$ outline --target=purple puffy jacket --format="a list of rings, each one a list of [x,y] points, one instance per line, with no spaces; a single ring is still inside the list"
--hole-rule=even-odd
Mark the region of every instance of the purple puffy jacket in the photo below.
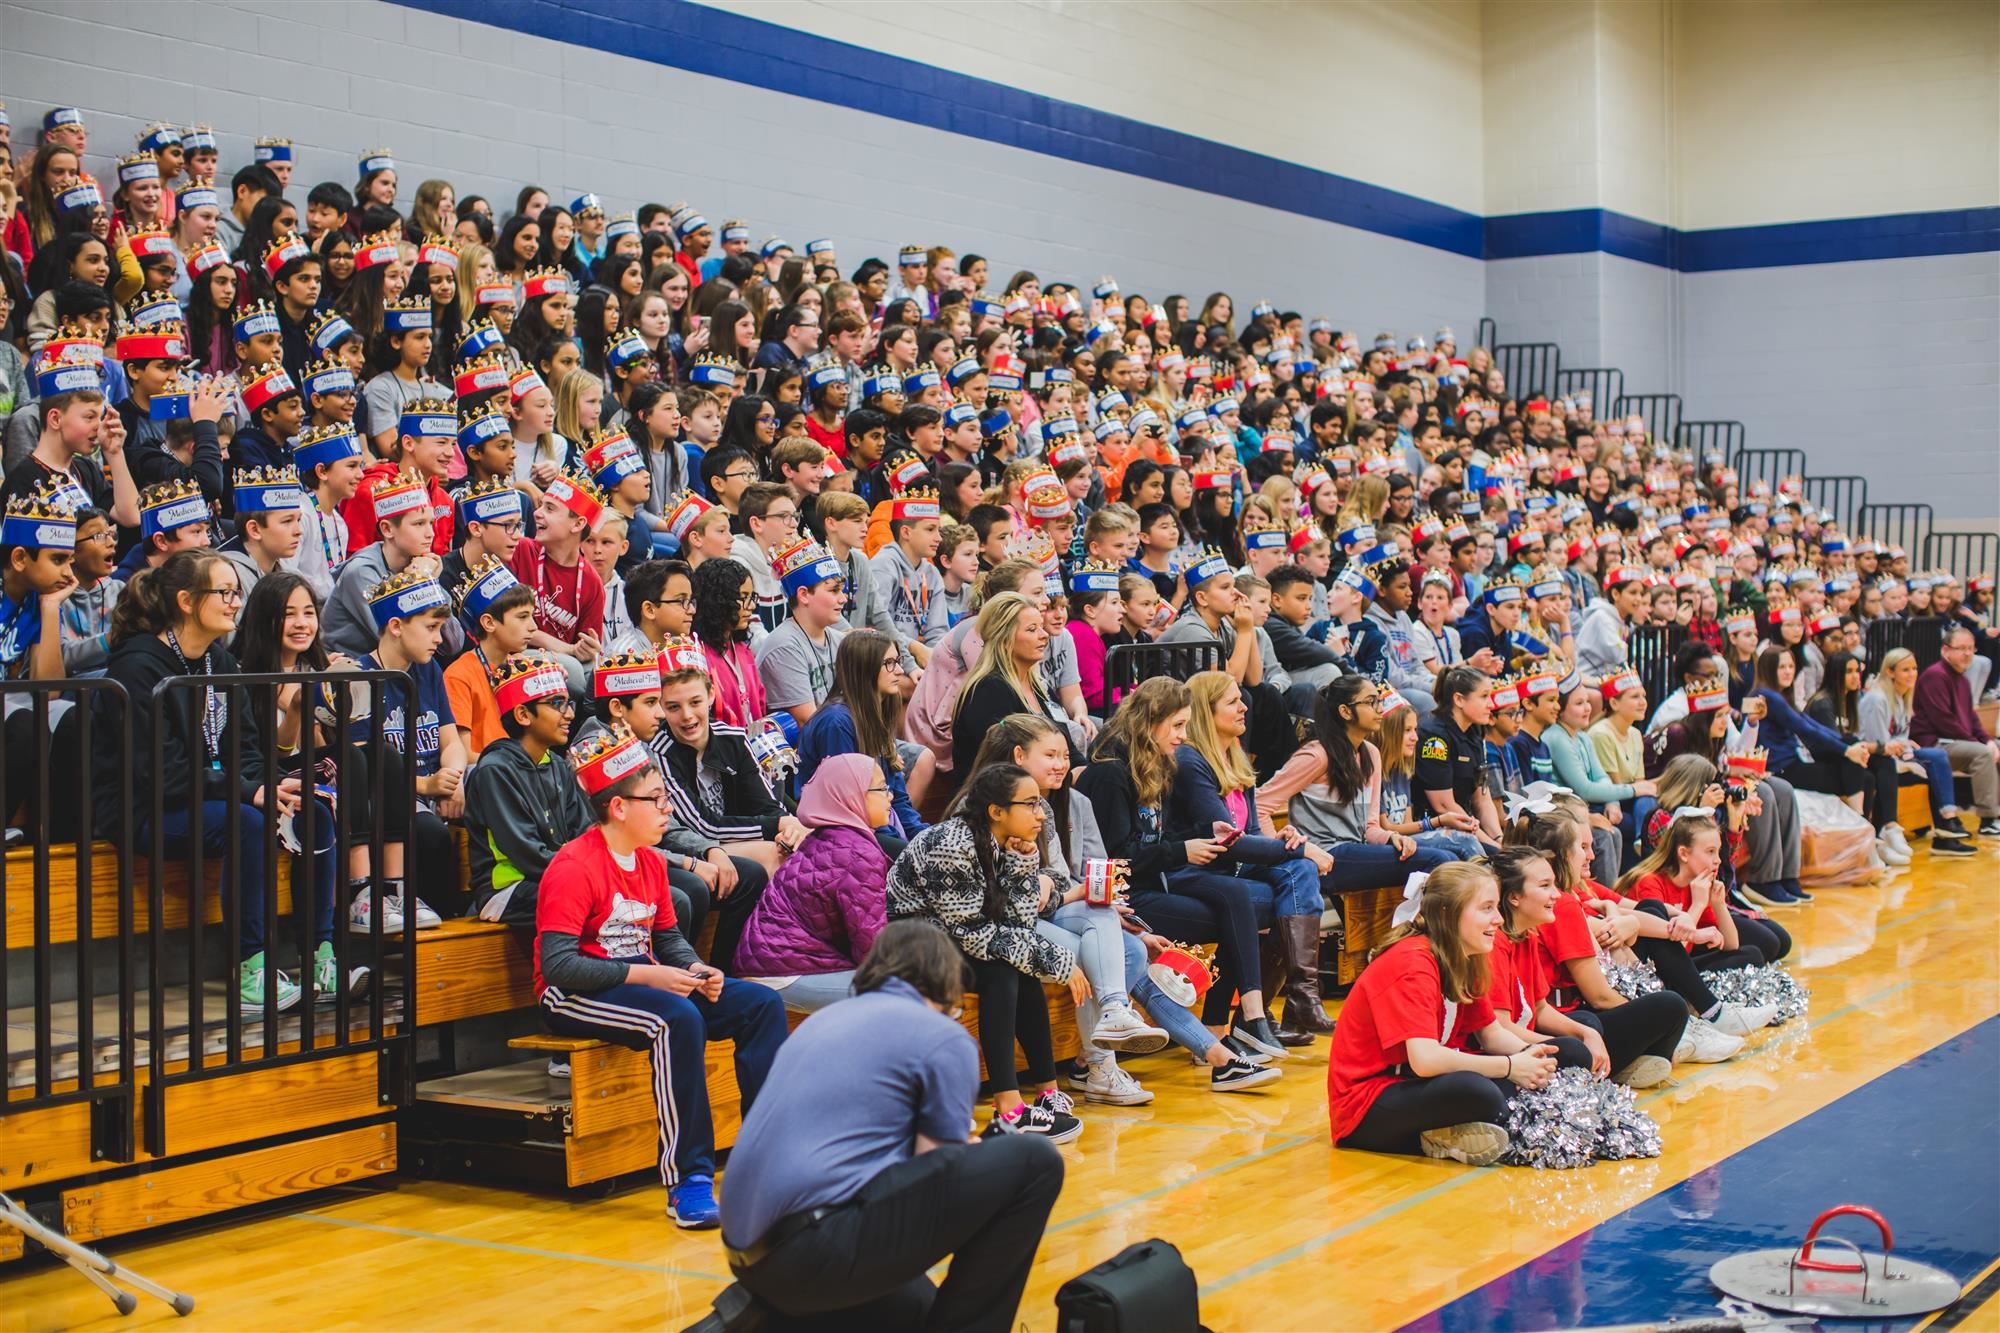
[[[734,972],[741,977],[814,975],[855,969],[886,925],[886,879],[890,861],[873,836],[836,826],[814,830],[778,868],[746,924],[734,957]]]

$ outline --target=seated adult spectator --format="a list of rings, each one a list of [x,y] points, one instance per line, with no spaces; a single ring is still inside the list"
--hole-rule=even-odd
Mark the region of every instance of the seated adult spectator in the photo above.
[[[812,1013],[848,996],[856,971],[887,922],[886,880],[891,860],[877,841],[877,831],[891,821],[893,793],[879,763],[865,754],[850,752],[827,757],[803,786],[797,818],[809,831],[797,850],[781,863],[746,924],[733,961],[738,972],[778,989],[789,1011]]]
[[[1972,632],[1961,625],[1948,629],[1940,660],[1920,673],[1915,689],[1909,736],[1920,746],[1943,748],[1954,772],[1970,775],[1979,835],[2000,838],[2000,773],[1996,773],[1996,760],[2000,760],[2000,743],[1986,732],[1975,710],[1966,675],[1976,651]]]
[[[982,606],[976,628],[981,645],[979,658],[962,679],[952,721],[953,770],[969,780],[972,761],[986,732],[1005,717],[1024,712],[1047,716],[1062,725],[1067,717],[1042,689],[1038,672],[1050,636],[1043,614],[1019,593],[1008,593],[993,597]],[[1071,742],[1073,766],[1080,767],[1084,759]]]
[[[1859,701],[1860,737],[1898,761],[1919,764],[1927,782],[1932,823],[1930,849],[1934,854],[1971,855],[1976,851],[1959,820],[1959,811],[1949,753],[1940,746],[1918,746],[1911,737],[1914,692],[1919,675],[1915,655],[1907,648],[1895,648],[1884,655],[1876,679]],[[1909,850],[1906,836],[1902,849]]]
[[[999,1333],[1012,1327],[1034,1256],[1064,1176],[1060,1152],[1033,1134],[967,1139],[979,1075],[973,1039],[950,1017],[962,1003],[964,962],[951,940],[931,922],[905,920],[883,931],[854,977],[856,996],[810,1018],[780,1050],[757,1106],[747,1112],[736,1142],[722,1213],[725,1254],[741,1289],[724,1293],[717,1310],[736,1311],[743,1293],[792,1321],[820,1318],[843,1327],[960,1329]],[[926,1271],[950,1257],[943,1285],[934,1287]]]
[[[787,1029],[782,1005],[773,990],[724,975],[701,960],[676,925],[663,861],[646,853],[664,834],[668,816],[663,782],[647,748],[628,731],[617,729],[572,750],[568,759],[592,811],[593,827],[561,848],[548,864],[536,908],[535,986],[544,1019],[556,1034],[609,1041],[648,1053],[659,1133],[661,1178],[668,1191],[668,1216],[681,1228],[706,1229],[721,1225],[714,1193],[714,1144],[705,1066],[705,1044],[714,1038],[733,1041],[735,1075],[746,1113],[752,1110]]]

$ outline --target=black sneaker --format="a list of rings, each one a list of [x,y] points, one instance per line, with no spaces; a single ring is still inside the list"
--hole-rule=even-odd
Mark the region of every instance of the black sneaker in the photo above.
[[[1962,835],[1953,837],[1934,835],[1930,841],[1930,850],[1933,855],[1960,856],[1976,856],[1976,847],[1971,839]]]
[[[1232,1025],[1229,1035],[1256,1050],[1275,1059],[1290,1058],[1291,1052],[1280,1042],[1267,1016],[1249,1020],[1239,1016]]]
[[[1226,1033],[1218,1039],[1233,1058],[1254,1067],[1261,1067],[1272,1063],[1272,1057],[1256,1049],[1246,1042],[1239,1040],[1231,1033]],[[1213,1068],[1202,1055],[1190,1052],[1189,1058],[1192,1064]]]
[[[1977,829],[1979,836],[2000,838],[2000,817],[1982,819]]]
[[[1784,881],[1784,886],[1791,895],[1794,902],[1801,903],[1811,903],[1814,899],[1814,895],[1804,889],[1797,879],[1788,879]]]
[[[1240,1059],[1232,1059],[1229,1063],[1211,1069],[1211,1092],[1240,1092],[1272,1082],[1282,1077],[1282,1071],[1275,1068],[1254,1066]]]
[[[1055,1111],[1040,1103],[1024,1104],[1019,1115],[1013,1119],[997,1118],[1004,1127],[1001,1132],[1042,1135],[1055,1144],[1069,1143],[1081,1135],[1083,1125],[1080,1119],[1068,1113]]]

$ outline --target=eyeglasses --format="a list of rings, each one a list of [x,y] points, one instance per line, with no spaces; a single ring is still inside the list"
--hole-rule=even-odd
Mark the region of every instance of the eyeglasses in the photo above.
[[[867,789],[866,794],[871,795],[881,794],[882,795],[891,795],[890,789],[885,786],[872,787]]]
[[[108,528],[103,531],[86,537],[79,538],[78,541],[85,541],[94,542],[106,545],[114,545],[118,535],[115,529]]]
[[[772,521],[787,522],[795,526],[798,522],[800,517],[798,511],[769,511],[763,516],[767,520]]]
[[[225,605],[241,604],[246,596],[239,586],[223,589],[210,588],[201,590],[199,595],[204,596],[213,595],[221,599]]]
[[[567,695],[556,696],[537,699],[534,703],[534,707],[548,707],[560,713],[574,713],[576,705],[575,701]]]
[[[720,479],[728,481],[756,481],[756,472],[752,471],[732,471],[724,473]]]
[[[737,599],[737,604],[742,607],[753,607],[757,604],[758,598],[754,591],[740,595]]]
[[[668,794],[664,788],[657,792],[648,794],[635,794],[627,798],[630,802],[649,804],[662,812],[668,811],[670,807]]]
[[[657,601],[648,601],[648,605],[657,605],[691,607],[695,602],[691,594]]]
[[[755,423],[759,425],[776,425],[778,422],[778,417],[774,414],[760,414],[755,419]]]
[[[1043,800],[1039,797],[1022,800],[1014,800],[1001,803],[1006,806],[1028,806],[1039,807],[1043,805]]]
[[[883,661],[881,669],[899,674],[904,670],[903,665],[899,656],[890,656]]]

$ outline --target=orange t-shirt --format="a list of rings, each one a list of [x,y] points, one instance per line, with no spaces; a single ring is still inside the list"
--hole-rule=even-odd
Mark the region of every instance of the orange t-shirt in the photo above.
[[[490,744],[505,736],[498,708],[481,654],[474,648],[462,654],[443,670],[446,690],[455,720],[466,735],[470,759],[475,759]]]

